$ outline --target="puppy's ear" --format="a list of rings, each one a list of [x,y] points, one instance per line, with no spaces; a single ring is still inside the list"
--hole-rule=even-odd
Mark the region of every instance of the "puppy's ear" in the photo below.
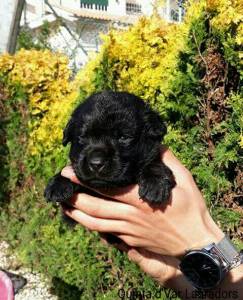
[[[166,125],[165,124],[161,116],[157,112],[153,111],[150,107],[146,107],[144,115],[144,132],[145,136],[154,138],[155,139],[162,140],[167,131]]]
[[[70,142],[72,141],[74,128],[74,123],[72,119],[70,119],[65,128],[63,132],[63,138],[62,142],[63,146],[65,146]]]

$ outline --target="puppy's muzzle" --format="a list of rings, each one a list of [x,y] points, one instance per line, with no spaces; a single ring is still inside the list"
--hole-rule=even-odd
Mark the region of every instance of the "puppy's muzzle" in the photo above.
[[[89,169],[93,172],[100,172],[104,169],[107,158],[106,157],[106,153],[100,149],[96,149],[89,153],[88,157],[87,158]]]

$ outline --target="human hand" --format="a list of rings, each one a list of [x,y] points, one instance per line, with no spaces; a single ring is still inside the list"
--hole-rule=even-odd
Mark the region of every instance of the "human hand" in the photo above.
[[[116,248],[127,254],[129,260],[137,264],[140,268],[143,271],[152,278],[163,286],[170,287],[174,284],[177,279],[182,276],[178,266],[179,264],[179,260],[175,258],[167,256],[160,255],[156,253],[150,252],[144,249],[140,248],[133,248],[124,243],[125,242],[114,243],[114,240],[111,245],[109,239],[106,234],[101,234],[101,241],[106,244]]]
[[[161,255],[147,251],[143,249],[137,249],[131,248],[126,245],[122,243],[116,247],[126,252],[127,252],[129,259],[137,264],[148,275],[165,287],[174,289],[181,299],[195,299],[195,293],[193,297],[195,290],[179,269],[179,260],[173,257]],[[236,268],[230,270],[220,285],[210,292],[215,292],[216,300],[222,291],[228,292],[230,296],[230,291],[235,291],[235,299],[242,299],[243,293],[243,265],[241,265]],[[209,294],[209,298],[204,295],[199,299],[212,299],[213,296]]]
[[[70,201],[72,208],[64,207],[64,213],[89,229],[101,232],[109,232],[114,234],[130,246],[142,248],[146,250],[161,254],[174,256],[180,256],[184,254],[186,250],[194,248],[201,248],[210,243],[220,241],[224,235],[223,233],[214,222],[209,213],[203,198],[194,181],[190,173],[171,152],[170,150],[164,150],[161,155],[163,162],[173,171],[177,185],[173,188],[170,200],[165,204],[155,208],[139,198],[137,185],[107,191],[96,191],[101,194],[100,198],[85,194],[76,194]],[[62,170],[62,175],[77,183],[78,181],[71,167],[67,167]]]

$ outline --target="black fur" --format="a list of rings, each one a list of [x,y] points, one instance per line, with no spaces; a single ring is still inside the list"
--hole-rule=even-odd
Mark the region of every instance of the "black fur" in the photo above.
[[[166,128],[160,116],[139,98],[134,95],[124,92],[117,92],[105,91],[91,96],[83,103],[78,106],[73,113],[64,131],[63,144],[65,147],[70,141],[71,145],[69,156],[75,173],[79,180],[88,186],[95,188],[111,188],[120,187],[135,183],[139,184],[139,194],[142,199],[154,204],[159,204],[169,199],[171,190],[175,184],[174,178],[170,169],[161,162],[160,153],[160,148],[162,139],[166,132]],[[59,173],[50,180],[45,190],[45,198],[50,201],[57,202],[68,202],[74,193],[84,190],[81,186],[70,182],[70,180],[63,177]]]

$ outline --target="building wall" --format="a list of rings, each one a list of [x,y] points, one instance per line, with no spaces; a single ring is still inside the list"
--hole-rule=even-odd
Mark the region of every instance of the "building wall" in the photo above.
[[[11,29],[12,22],[15,9],[17,1],[15,0],[3,0],[5,1],[0,1],[0,32],[1,36],[0,43],[0,53],[6,52],[7,50],[8,41]]]
[[[64,25],[60,27],[58,32],[53,35],[49,41],[53,49],[66,53],[70,58],[72,66],[79,68],[87,62],[89,52],[98,51],[101,44],[101,41],[99,37],[100,33],[105,33],[107,32],[111,22],[109,18],[101,19],[105,16],[112,16],[114,26],[118,26],[118,28],[125,28],[128,24],[124,24],[119,20],[126,20],[132,16],[132,20],[136,20],[141,15],[151,15],[153,11],[152,0],[145,1],[141,0],[108,0],[108,6],[106,10],[102,9],[96,9],[95,6],[87,8],[81,7],[80,0],[49,0],[49,3],[52,4],[57,14],[62,17],[68,27],[69,31]],[[26,21],[28,26],[34,30],[39,28],[43,21],[47,20],[51,22],[55,22],[56,17],[51,14],[50,8],[44,3],[44,0],[26,0],[27,5],[26,9],[25,20],[21,20],[23,25]],[[161,15],[170,22],[170,12],[171,8],[177,8],[176,4],[176,0],[166,0],[164,8],[160,10]],[[141,5],[141,13],[135,14],[131,12],[127,12],[126,6],[126,2]],[[88,13],[92,12],[101,17],[101,18],[90,18],[81,13],[82,17],[77,17],[81,11]],[[114,22],[117,18],[120,22]]]
[[[107,11],[105,11],[109,14],[120,16],[124,16],[126,13],[126,4],[125,6],[126,0],[109,0],[108,3]],[[64,7],[68,7],[68,8],[76,10],[80,10],[81,9],[80,4],[80,0],[50,0],[51,3],[61,5]],[[92,10],[95,10],[95,7],[93,6]],[[85,8],[81,8],[84,9],[85,11]]]
[[[126,15],[126,0],[117,0],[119,1],[113,0],[109,0],[108,9],[107,7],[107,12],[109,12],[111,14],[119,16],[123,16]]]
[[[49,3],[65,8],[69,8],[71,10],[78,12],[82,11],[99,13],[103,15],[110,15],[116,17],[125,17],[132,14],[127,13],[126,7],[126,3],[131,3],[141,5],[141,14],[136,15],[145,15],[150,16],[153,11],[153,5],[152,5],[155,0],[146,0],[148,1],[140,0],[108,0],[108,5],[107,10],[96,9],[94,4],[92,8],[85,8],[80,6],[80,0],[49,0]],[[26,0],[27,6],[27,20],[31,22],[44,16],[46,12],[51,12],[47,5],[44,2],[44,0]],[[174,21],[171,17],[171,10],[175,11],[179,12],[178,6],[176,0],[165,0],[165,5],[160,11],[161,16],[165,18],[168,21]],[[61,11],[58,12],[61,13]]]
[[[28,15],[26,16],[28,19],[28,21],[32,21],[38,19],[36,18],[41,18],[45,13],[45,5],[43,0],[38,1],[34,0],[26,0],[26,11]]]

